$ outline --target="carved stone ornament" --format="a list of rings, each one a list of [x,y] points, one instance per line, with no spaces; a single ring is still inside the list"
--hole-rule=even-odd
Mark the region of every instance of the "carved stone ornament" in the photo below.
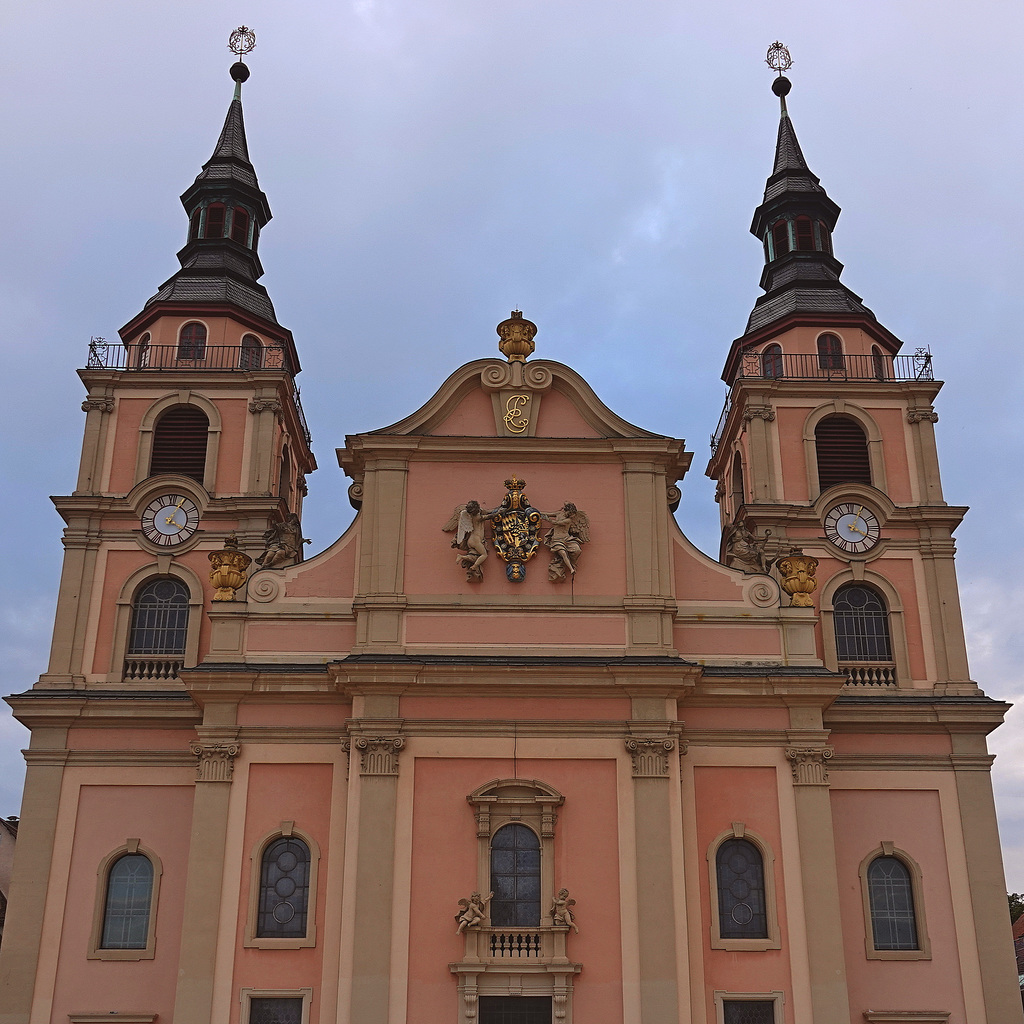
[[[190,750],[197,757],[196,782],[232,782],[233,762],[240,750],[240,745],[236,743],[217,743],[205,744],[195,740],[190,746]]]
[[[777,560],[777,567],[782,580],[782,587],[791,597],[791,605],[795,607],[813,607],[813,600],[811,596],[817,586],[815,574],[818,563],[818,559],[794,551]]]
[[[487,515],[476,500],[471,500],[456,507],[442,531],[456,534],[450,545],[456,550],[456,564],[466,572],[467,582],[477,582],[483,579],[482,565],[488,556],[485,534]]]
[[[826,761],[834,756],[834,749],[829,747],[794,747],[786,749],[786,756],[792,763],[793,780],[795,785],[809,785],[828,786],[828,772],[826,766]]]
[[[553,899],[551,911],[552,922],[555,927],[568,927],[578,934],[579,930],[575,921],[575,915],[571,908],[576,905],[576,900],[569,897],[569,889],[561,888]]]
[[[494,546],[499,557],[506,562],[506,576],[512,582],[520,582],[526,578],[525,564],[535,555],[539,542],[537,534],[541,513],[531,506],[524,490],[527,481],[514,476],[504,482],[508,492],[499,506],[487,515],[492,524]]]
[[[776,413],[770,406],[764,405],[756,406],[752,405],[745,408],[742,417],[744,422],[748,423],[754,419],[759,418],[767,422],[775,421]]]
[[[113,413],[115,405],[113,398],[90,398],[83,401],[81,407],[84,412],[97,411],[104,413]]]
[[[725,564],[731,568],[739,569],[747,573],[767,573],[772,561],[766,559],[764,549],[771,531],[766,531],[764,537],[758,538],[753,534],[744,520],[738,518],[725,528]]]
[[[212,565],[210,580],[215,589],[213,601],[236,601],[236,592],[244,586],[247,577],[246,570],[252,561],[251,557],[238,550],[237,539],[233,532],[226,538],[224,548],[219,551],[209,552],[208,557]]]
[[[458,903],[461,909],[455,916],[457,927],[456,934],[460,934],[466,930],[471,928],[475,929],[480,927],[486,917],[486,908],[494,895],[492,891],[485,897],[479,892],[474,891],[467,899],[460,899]]]
[[[304,544],[311,543],[308,539],[302,537],[302,531],[299,517],[294,513],[289,513],[283,522],[273,524],[263,535],[265,549],[255,561],[262,568],[282,568],[294,565],[302,561],[302,549]]]
[[[271,411],[275,413],[280,413],[283,409],[281,402],[275,398],[254,398],[249,401],[248,406],[249,412],[255,414],[265,411]]]
[[[399,736],[387,737],[381,736],[372,738],[360,736],[352,740],[352,746],[360,752],[360,774],[364,776],[399,775],[399,753],[405,744],[405,740]]]
[[[518,310],[513,310],[509,318],[498,325],[496,330],[500,338],[499,349],[509,362],[525,362],[534,351],[535,345],[534,339],[538,330],[535,324],[523,318],[522,312]]]
[[[937,423],[939,418],[933,407],[929,407],[922,409],[912,409],[907,412],[907,422],[911,424],[922,422],[926,422]]]
[[[552,526],[542,541],[551,550],[552,557],[548,569],[548,577],[551,582],[561,582],[575,575],[577,562],[583,545],[590,540],[588,516],[570,502],[566,502],[561,508],[551,513],[541,513],[542,518]]]
[[[633,777],[665,777],[669,774],[668,755],[675,747],[675,740],[671,738],[656,739],[630,737],[625,740],[625,746],[631,757]]]

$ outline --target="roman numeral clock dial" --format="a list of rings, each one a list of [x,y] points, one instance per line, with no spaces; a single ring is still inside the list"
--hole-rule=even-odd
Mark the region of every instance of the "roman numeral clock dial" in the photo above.
[[[162,547],[173,547],[189,539],[196,531],[199,525],[200,515],[197,505],[187,496],[178,494],[170,494],[157,497],[147,505],[141,516],[141,528],[147,539]]]
[[[835,506],[828,511],[824,520],[825,533],[828,540],[841,550],[853,554],[866,552],[875,546],[880,538],[880,524],[875,514],[860,503],[843,503]]]

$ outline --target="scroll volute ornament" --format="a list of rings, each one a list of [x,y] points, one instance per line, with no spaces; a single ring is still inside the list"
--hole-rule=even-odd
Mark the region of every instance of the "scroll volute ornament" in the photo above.
[[[224,548],[218,551],[210,552],[208,556],[212,566],[209,578],[215,590],[213,601],[233,601],[237,599],[236,592],[244,586],[247,578],[247,570],[252,561],[251,557],[238,550],[237,538],[233,532],[226,538]]]
[[[513,310],[509,319],[502,322],[497,326],[496,330],[500,338],[499,349],[507,358],[509,363],[518,362],[525,362],[534,351],[535,347],[534,339],[538,329],[536,325],[530,321],[523,318],[522,312],[518,310]]]
[[[815,574],[818,563],[817,559],[795,550],[777,560],[777,565],[783,589],[791,596],[791,607],[813,607],[813,598],[811,597],[817,586]]]

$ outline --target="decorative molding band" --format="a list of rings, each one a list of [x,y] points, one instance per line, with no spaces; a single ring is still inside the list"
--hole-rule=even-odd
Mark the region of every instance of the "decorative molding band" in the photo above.
[[[68,1014],[69,1024],[108,1024],[112,1020],[116,1020],[120,1024],[151,1024],[159,1018],[157,1013],[138,1013],[118,1011],[112,1011],[105,1013],[94,1013],[84,1012]]]
[[[399,753],[406,743],[401,736],[387,736],[370,737],[358,736],[351,741],[351,746],[360,752],[360,774],[364,776],[399,775]]]
[[[829,785],[828,774],[825,762],[834,756],[834,749],[830,747],[791,747],[786,749],[786,756],[792,763],[793,780],[795,785]]]
[[[278,399],[254,398],[249,401],[248,406],[249,412],[254,414],[266,411],[271,411],[275,413],[281,413],[283,408],[281,403]]]
[[[197,759],[196,772],[196,782],[232,782],[233,762],[240,750],[239,743],[221,743],[205,744],[194,741],[189,747]]]
[[[880,1010],[864,1010],[863,1015],[864,1020],[876,1024],[920,1024],[946,1024],[951,1016],[951,1012],[935,1010],[929,1011]]]
[[[921,409],[913,409],[909,410],[906,417],[908,423],[913,424],[926,421],[926,422],[937,423],[939,418],[937,412],[931,407]]]
[[[81,407],[83,412],[98,411],[102,413],[113,413],[115,406],[113,399],[109,398],[91,398],[83,401]]]
[[[667,777],[669,772],[668,754],[675,749],[676,741],[671,738],[639,738],[631,737],[624,740],[625,746],[631,757],[632,763],[632,774],[634,778],[644,778],[649,777],[658,778]]]
[[[989,771],[994,760],[994,755],[951,754],[917,754],[873,753],[869,754],[843,753],[836,756],[831,765],[831,771],[870,771],[874,770],[893,771],[913,770],[928,771],[972,770],[977,771]]]
[[[745,423],[748,423],[754,419],[759,418],[767,422],[775,421],[776,413],[770,406],[763,405],[761,406],[748,406],[743,410],[742,418]]]

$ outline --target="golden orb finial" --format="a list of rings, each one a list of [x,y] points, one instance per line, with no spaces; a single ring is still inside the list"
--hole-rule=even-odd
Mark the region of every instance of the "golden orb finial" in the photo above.
[[[534,351],[535,347],[534,338],[538,329],[536,325],[528,320],[524,319],[520,310],[513,310],[509,319],[505,320],[498,325],[496,330],[500,338],[499,349],[507,358],[509,363],[518,362],[525,362]]]

